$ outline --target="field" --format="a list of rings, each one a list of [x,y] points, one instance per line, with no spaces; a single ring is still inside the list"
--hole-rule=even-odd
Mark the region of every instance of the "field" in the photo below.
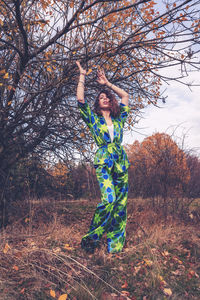
[[[102,239],[101,248],[96,250],[95,255],[87,255],[80,247],[81,238],[87,230],[97,202],[92,200],[60,201],[44,199],[40,200],[30,200],[20,208],[20,216],[12,220],[11,224],[1,232],[0,253],[0,300],[45,300],[56,299],[63,300],[68,299],[79,300],[96,299],[100,300],[125,299],[139,300],[158,299],[200,299],[200,238],[199,224],[193,219],[184,222],[177,218],[168,217],[167,219],[162,218],[160,214],[151,210],[146,200],[136,199],[129,199],[128,208],[127,238],[123,253],[112,255],[107,253],[106,246],[106,237]]]

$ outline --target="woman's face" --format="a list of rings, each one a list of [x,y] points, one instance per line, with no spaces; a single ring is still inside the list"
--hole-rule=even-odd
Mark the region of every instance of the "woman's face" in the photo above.
[[[100,109],[106,109],[110,108],[110,100],[105,93],[101,93],[99,97],[99,105]]]

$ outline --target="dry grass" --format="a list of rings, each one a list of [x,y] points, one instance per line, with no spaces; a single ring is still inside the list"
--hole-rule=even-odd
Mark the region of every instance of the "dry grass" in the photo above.
[[[0,300],[8,300],[37,300],[58,299],[60,295],[67,293],[69,299],[78,299],[82,300],[93,299],[103,300],[122,299],[191,299],[199,299],[200,294],[199,275],[200,267],[199,263],[200,251],[199,231],[198,224],[186,224],[170,219],[163,221],[159,215],[146,207],[145,202],[132,199],[129,203],[128,212],[127,237],[124,251],[117,255],[108,255],[106,251],[106,239],[102,238],[102,247],[93,255],[87,255],[80,247],[81,238],[88,228],[96,203],[85,201],[50,202],[46,201],[40,202],[34,200],[31,204],[29,200],[28,210],[24,209],[24,218],[21,214],[20,219],[14,221],[1,233],[0,254]]]

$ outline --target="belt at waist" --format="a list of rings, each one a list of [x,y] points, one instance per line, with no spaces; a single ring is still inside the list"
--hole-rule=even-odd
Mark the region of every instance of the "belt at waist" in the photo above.
[[[113,149],[117,151],[121,150],[122,149],[123,149],[121,144],[115,143],[106,143],[108,144],[103,144],[105,145],[99,146],[98,150],[99,149],[107,148],[109,150],[107,151],[111,153]]]

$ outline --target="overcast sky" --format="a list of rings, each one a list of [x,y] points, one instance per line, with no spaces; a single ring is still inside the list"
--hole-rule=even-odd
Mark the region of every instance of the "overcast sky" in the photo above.
[[[156,132],[163,132],[167,133],[171,135],[175,129],[175,133],[176,141],[180,143],[184,134],[185,138],[184,143],[184,149],[192,149],[196,151],[196,154],[200,155],[200,86],[192,87],[192,91],[187,87],[181,84],[175,82],[171,82],[165,93],[167,97],[165,104],[159,104],[163,108],[158,108],[153,106],[149,106],[143,110],[143,118],[139,122],[136,127],[137,131],[130,134],[125,134],[124,139],[124,143],[130,144],[136,140],[142,141],[146,137],[151,135]],[[187,82],[192,82],[200,85],[200,72],[194,72],[187,78]]]

